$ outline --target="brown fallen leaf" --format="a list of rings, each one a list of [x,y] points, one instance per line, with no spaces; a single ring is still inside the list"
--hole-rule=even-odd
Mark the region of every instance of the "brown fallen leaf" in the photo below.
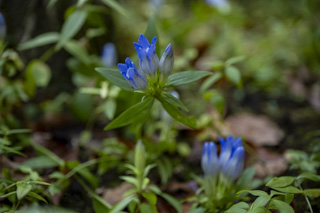
[[[260,161],[255,162],[254,165],[255,169],[256,167],[256,176],[260,178],[261,178],[265,177],[269,175],[276,176],[281,175],[288,168],[288,164],[283,154],[280,154],[268,151],[266,148],[261,147],[257,149],[256,148],[257,156],[258,156]]]
[[[132,185],[128,183],[124,182],[123,183],[118,186],[118,187],[110,189],[102,189],[104,190],[102,198],[107,201],[109,204],[114,205],[120,201],[123,200],[123,194],[129,190],[135,187]]]
[[[246,113],[242,113],[231,116],[226,119],[226,123],[230,128],[231,132],[235,135],[243,137],[248,141],[259,147],[265,145],[269,146],[273,146],[278,145],[281,140],[284,136],[283,131],[273,122],[267,117],[263,115],[257,115]]]

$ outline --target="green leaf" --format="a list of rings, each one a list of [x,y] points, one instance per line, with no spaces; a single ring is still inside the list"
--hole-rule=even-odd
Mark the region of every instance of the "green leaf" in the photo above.
[[[157,197],[154,193],[150,192],[146,192],[142,194],[143,197],[147,199],[150,204],[155,205],[156,205],[157,199]]]
[[[95,213],[104,213],[108,212],[111,207],[111,205],[104,200],[104,199],[99,196],[95,194],[91,194],[92,198],[93,205]]]
[[[244,171],[243,171],[236,184],[237,188],[240,189],[246,189],[250,187],[251,186],[252,180],[255,174],[255,169],[254,167],[250,167],[248,168]]]
[[[30,192],[26,195],[32,197],[38,200],[40,200],[46,203],[48,202],[41,196],[33,192]]]
[[[247,203],[243,202],[240,202],[234,205],[225,212],[228,213],[246,213],[248,208],[249,208],[249,205]]]
[[[92,29],[88,29],[86,32],[86,37],[90,38],[89,39],[101,36],[105,34],[106,32],[107,31],[103,28],[90,28]]]
[[[75,36],[81,28],[86,20],[87,14],[85,11],[77,10],[71,14],[65,22],[62,27],[61,32],[59,39],[59,41],[57,45],[57,49],[60,49],[63,45],[64,47],[65,43]]]
[[[55,179],[60,179],[65,178],[65,175],[63,173],[56,171],[52,173],[49,175],[50,178]]]
[[[142,189],[145,189],[148,185],[150,181],[150,179],[146,177],[146,178],[143,179],[142,185]]]
[[[294,195],[295,194],[290,194],[288,193],[284,195],[284,201],[289,204],[293,201]]]
[[[160,196],[165,199],[168,203],[172,205],[178,213],[182,213],[182,210],[181,205],[178,200],[177,200],[173,197],[172,196],[165,193],[161,193]]]
[[[221,79],[222,75],[220,72],[215,72],[217,73],[214,73],[208,78],[203,82],[200,88],[200,92],[202,93],[208,89],[210,87],[216,82]]]
[[[183,71],[185,72],[181,72],[170,75],[168,78],[166,86],[170,87],[171,86],[178,86],[191,83],[196,81],[211,74],[211,72],[203,71]]]
[[[16,185],[17,187],[17,196],[18,200],[20,200],[28,194],[32,189],[32,185],[27,183],[23,181],[19,181],[19,183],[18,181]]]
[[[169,93],[167,92],[162,92],[161,97],[162,100],[164,100],[169,103],[175,105],[175,106],[180,108],[183,109],[183,110],[188,112],[188,109],[186,107],[180,100]]]
[[[265,207],[260,207],[262,206],[252,209],[250,209],[246,212],[249,213],[266,213],[266,211]]]
[[[46,182],[35,180],[30,182],[33,182],[31,183],[42,185],[48,185],[48,186],[52,184]]]
[[[268,195],[263,195],[259,197],[252,203],[252,208],[262,207],[264,206],[270,201],[271,197]]]
[[[215,71],[219,71],[220,70],[225,66],[225,62],[223,61],[212,61],[214,62],[210,62],[205,65],[207,66]]]
[[[244,56],[236,56],[238,57],[233,57],[229,59],[225,62],[226,66],[229,66],[236,63],[243,61],[246,57]]]
[[[309,172],[304,172],[296,178],[299,180],[300,179],[308,179],[314,181],[318,181],[316,182],[320,181],[320,175],[317,175],[313,173]]]
[[[119,178],[127,182],[128,183],[129,183],[137,187],[138,187],[138,183],[136,178],[129,176],[122,176]]]
[[[28,161],[23,162],[22,165],[27,166],[31,167],[29,168],[37,169],[50,168],[54,167],[59,166],[58,162],[55,161],[47,156],[39,156],[26,160]]]
[[[170,177],[172,176],[173,172],[172,164],[170,160],[166,157],[165,157],[161,159],[158,159],[157,163],[157,167],[160,175],[161,181],[161,182],[163,185],[166,184]]]
[[[79,60],[85,64],[90,64],[90,59],[88,54],[87,53],[86,49],[78,42],[74,40],[69,40],[71,41],[66,42],[64,46],[64,47],[70,54],[74,56]]]
[[[147,203],[141,203],[143,204],[139,204],[139,207],[138,205],[140,211],[138,212],[143,213],[158,213],[158,212],[155,205],[151,205]]]
[[[245,191],[255,196],[267,196],[269,195],[265,192],[260,190],[247,190],[249,191]]]
[[[240,72],[236,67],[232,66],[227,66],[225,70],[225,74],[228,80],[229,80],[236,85],[239,86],[241,85],[241,76]]]
[[[123,197],[127,197],[137,193],[138,189],[137,188],[133,188],[128,190],[123,194]]]
[[[64,166],[64,164],[65,164],[63,159],[62,159],[58,156],[46,148],[40,145],[33,143],[32,144],[32,145],[37,151],[50,158],[54,161],[58,163],[56,164],[59,164],[59,166]]]
[[[59,0],[50,0],[47,6],[47,9],[51,9],[57,2]]]
[[[197,128],[196,118],[195,120],[195,118],[191,116],[187,118],[184,114],[179,111],[175,105],[172,105],[172,104],[165,101],[162,101],[161,103],[163,107],[168,113],[168,114],[176,120],[182,123],[187,126],[191,127],[192,128]]]
[[[276,199],[272,199],[270,203],[270,207],[268,208],[272,209],[276,209],[280,211],[280,213],[294,213],[294,211],[292,207],[288,204],[287,203]]]
[[[21,210],[17,211],[14,212],[19,213],[78,213],[78,212],[67,209],[66,209],[59,207],[46,205],[44,206],[34,205],[30,205],[27,207],[21,208]]]
[[[316,198],[320,196],[320,188],[316,188],[312,189],[306,189],[304,190],[304,194],[308,196],[309,197],[311,197]]]
[[[77,7],[83,7],[81,6],[85,5],[86,2],[87,4],[88,0],[78,0],[77,5]]]
[[[133,89],[122,75],[119,71],[118,69],[110,68],[96,68],[95,70],[101,74],[104,77],[112,83],[116,85],[125,90],[132,91],[133,91]]]
[[[111,8],[119,13],[125,17],[128,17],[128,11],[117,2],[113,0],[101,0],[102,2]]]
[[[128,197],[122,200],[115,205],[110,209],[109,213],[118,213],[122,210],[127,206],[128,206],[129,203],[135,199],[137,198],[133,196],[129,196],[131,197]]]
[[[206,211],[206,209],[201,207],[195,209],[193,209],[187,212],[188,213],[205,213]]]
[[[19,134],[31,133],[33,131],[29,129],[12,129],[14,130],[8,130],[10,131],[6,132],[6,135]],[[1,135],[1,131],[0,133]]]
[[[142,102],[136,104],[128,109],[120,115],[105,127],[105,130],[109,130],[115,128],[121,127],[132,123],[137,120],[143,117],[147,116],[153,104],[154,99],[150,97],[148,97],[141,101]]]
[[[281,177],[275,177],[271,179],[271,180],[267,182],[266,186],[273,188],[276,187],[285,187],[291,185],[296,179],[295,177],[285,176]]]
[[[50,185],[48,189],[50,194],[51,196],[52,194],[52,196],[61,192],[63,190],[61,189],[57,186],[53,184],[51,185]]]
[[[4,146],[0,148],[4,150],[8,153],[13,153],[18,155],[25,156],[24,154],[19,151],[15,150],[17,149],[17,147],[13,148],[5,146]]]
[[[25,87],[26,91],[28,94],[33,96],[34,95],[34,91],[36,86],[42,87],[46,87],[48,84],[50,80],[51,76],[51,71],[48,65],[43,62],[44,61],[38,60],[32,60],[27,67],[26,72],[26,76],[27,82],[26,80]]]
[[[225,105],[225,100],[224,96],[221,91],[220,91],[216,89],[212,89],[207,91],[203,94],[204,99],[208,101],[215,106],[219,113],[222,115],[224,111]]]
[[[154,37],[158,37],[158,35],[154,19],[153,15],[152,17],[151,15],[148,21],[147,27],[145,31],[144,36],[149,40],[150,40]]]
[[[298,194],[303,193],[302,191],[295,187],[291,186],[286,186],[288,187],[281,187],[283,188],[277,187],[271,187],[274,189],[281,192],[288,193]]]
[[[12,192],[2,195],[0,195],[0,198],[5,198],[10,196],[17,193],[15,192],[17,191],[12,191]]]
[[[50,44],[57,42],[59,39],[59,33],[55,32],[49,32],[40,35],[28,41],[23,43],[18,46],[18,50],[20,50],[20,51],[33,48]]]
[[[146,166],[144,170],[143,176],[145,177],[149,174],[150,170],[156,166],[156,164],[150,164]]]
[[[104,107],[104,112],[107,118],[109,119],[113,119],[116,111],[116,101],[113,99],[109,99],[105,102]]]
[[[97,177],[92,174],[88,168],[85,168],[88,166],[93,164],[91,163],[95,163],[95,160],[91,160],[84,163],[81,163],[77,161],[71,161],[67,162],[67,165],[69,169],[72,169],[72,171],[75,171],[83,177],[95,188],[99,187],[98,186],[98,182]],[[82,169],[79,169],[80,168]]]
[[[285,193],[272,190],[271,190],[270,194],[272,198],[274,195],[285,195]]]

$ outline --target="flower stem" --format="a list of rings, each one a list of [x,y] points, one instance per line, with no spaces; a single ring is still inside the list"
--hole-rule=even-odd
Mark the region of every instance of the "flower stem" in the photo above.
[[[310,210],[310,213],[313,213],[313,210],[310,202],[309,199],[305,193],[303,193],[306,201]],[[298,187],[299,185],[299,189],[303,191],[303,189],[299,183]]]

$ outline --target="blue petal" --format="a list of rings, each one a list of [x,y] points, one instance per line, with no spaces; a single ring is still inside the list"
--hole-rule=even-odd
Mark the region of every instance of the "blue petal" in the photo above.
[[[143,34],[140,34],[139,39],[138,37],[138,42],[143,48],[147,48],[151,45],[150,44],[148,40]]]
[[[201,166],[203,171],[206,176],[213,176],[213,177],[217,175],[219,171],[219,167],[217,153],[217,148],[214,142],[206,142],[203,147],[201,162]]]
[[[225,140],[220,137],[219,137],[221,148],[221,150],[219,160],[220,167],[223,168],[227,165],[230,158],[232,154],[232,143],[227,137],[227,140]]]
[[[146,51],[144,49],[140,48],[141,49],[137,50],[138,56],[140,60],[142,60],[146,59],[147,55]]]
[[[125,62],[128,67],[129,69],[129,67],[133,67],[132,63],[133,65],[133,63],[129,57],[128,56],[125,60]]]
[[[122,63],[119,63],[118,66],[118,68],[121,74],[126,78],[127,69],[127,65]]]
[[[156,45],[157,39],[157,37],[154,37],[151,42],[151,45]]]
[[[142,49],[142,46],[138,43],[134,42],[134,45],[137,52],[141,49]]]
[[[127,71],[127,78],[130,82],[134,89],[138,89],[137,88],[134,82],[134,78],[135,72],[133,68],[129,68]]]
[[[216,143],[210,142],[209,145],[210,154],[209,161],[209,175],[213,176],[213,177],[217,175],[219,170],[219,166],[217,154],[217,148],[215,144]]]
[[[234,139],[233,146],[238,147],[242,146],[242,139],[239,137],[238,137]]]
[[[174,57],[172,47],[170,43],[166,48],[165,51],[162,56],[159,63],[159,68],[160,72],[167,76],[168,75],[172,72],[174,61]]]
[[[244,164],[244,160],[245,152],[243,148],[244,147],[238,147],[235,152],[233,156],[228,163],[224,169],[224,172],[227,178],[234,180],[239,176],[243,169]]]
[[[210,143],[206,142],[203,147],[202,151],[201,166],[203,171],[205,175],[208,175],[209,173],[208,167],[209,165],[209,153],[208,153],[209,151],[208,146],[209,148],[209,144]]]

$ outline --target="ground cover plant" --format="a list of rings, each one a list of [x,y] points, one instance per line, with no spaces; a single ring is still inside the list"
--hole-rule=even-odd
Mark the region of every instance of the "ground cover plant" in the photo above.
[[[214,213],[319,212],[320,206],[320,31],[319,3],[314,0],[281,1],[181,0],[176,1],[162,0],[76,0],[64,1],[56,0],[0,1],[0,212],[47,212],[112,213],[123,212],[140,213],[161,212]]]

